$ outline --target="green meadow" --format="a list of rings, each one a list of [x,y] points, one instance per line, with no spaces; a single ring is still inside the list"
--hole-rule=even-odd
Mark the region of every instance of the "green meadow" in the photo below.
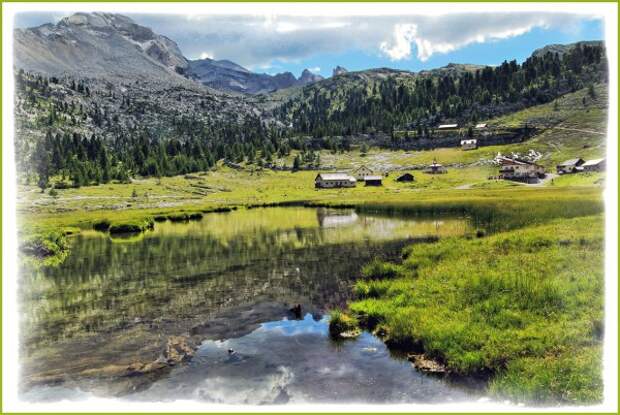
[[[604,241],[602,216],[596,215],[569,219],[557,219],[544,224],[496,234],[465,239],[450,238],[434,243],[413,245],[405,250],[402,264],[373,263],[366,267],[355,288],[358,299],[350,305],[351,320],[361,322],[365,328],[376,330],[394,347],[423,354],[442,363],[455,377],[472,376],[489,381],[488,388],[493,394],[520,402],[554,404],[583,402],[592,403],[602,400],[601,357],[604,328],[603,321],[603,251]]]

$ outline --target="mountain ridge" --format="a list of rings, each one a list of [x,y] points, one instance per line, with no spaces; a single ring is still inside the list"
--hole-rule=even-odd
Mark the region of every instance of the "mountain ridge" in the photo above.
[[[297,79],[291,72],[278,73],[274,75],[255,73],[229,60],[217,60],[209,58],[196,60],[190,60],[186,75],[190,78],[195,80],[205,85],[213,88],[230,92],[238,92],[252,94],[256,94],[273,92],[277,90],[298,86],[302,86],[325,79],[322,76],[314,74],[306,68]]]

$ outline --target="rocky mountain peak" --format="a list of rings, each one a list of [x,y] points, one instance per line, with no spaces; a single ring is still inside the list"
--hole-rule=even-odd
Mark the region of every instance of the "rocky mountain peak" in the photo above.
[[[131,74],[160,78],[165,75],[161,71],[184,73],[189,64],[175,42],[162,35],[158,35],[149,28],[136,23],[129,17],[117,14],[96,12],[92,13],[83,13],[79,12],[64,18],[55,25],[49,24],[29,29],[15,31],[16,66],[29,70],[52,74],[66,73],[97,77],[106,76],[118,76],[125,77]]]
[[[106,27],[119,28],[123,26],[136,25],[134,21],[128,17],[118,14],[97,12],[89,13],[79,12],[64,18],[59,23],[60,25],[73,26],[90,26],[94,28],[104,28]]]
[[[315,74],[308,69],[304,69],[301,74],[300,78],[298,79],[298,83],[302,85],[317,82],[324,79],[321,75],[317,74]]]
[[[338,65],[337,67],[333,69],[332,74],[332,76],[335,76],[346,73],[349,71],[347,69],[343,67]]]

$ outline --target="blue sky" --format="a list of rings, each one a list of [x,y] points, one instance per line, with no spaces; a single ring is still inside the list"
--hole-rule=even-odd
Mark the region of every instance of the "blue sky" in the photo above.
[[[327,77],[337,65],[353,70],[387,67],[416,71],[435,68],[451,63],[465,63],[495,65],[505,60],[517,59],[520,63],[536,49],[552,43],[570,43],[582,40],[602,40],[604,36],[603,20],[598,16],[542,12],[514,12],[492,13],[475,12],[434,16],[414,15],[373,17],[369,16],[338,17],[320,16],[308,17],[280,15],[182,15],[128,14],[136,23],[146,26],[176,41],[185,56],[191,59],[206,57],[231,60],[256,72],[275,73],[289,71],[297,76],[306,68]],[[29,27],[60,20],[67,13],[30,13],[17,15],[16,27]]]

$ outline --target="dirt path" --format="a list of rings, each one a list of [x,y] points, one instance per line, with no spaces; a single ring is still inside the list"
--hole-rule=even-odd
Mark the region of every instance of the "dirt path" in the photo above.
[[[455,189],[460,190],[466,190],[471,188],[472,184],[465,184],[455,187]]]
[[[606,133],[605,132],[601,132],[590,130],[579,129],[573,128],[559,127],[555,126],[551,128],[554,129],[558,129],[572,131],[587,133],[593,134],[606,135]]]
[[[529,183],[524,183],[524,185],[532,187],[539,187],[543,186],[550,181],[558,177],[558,175],[554,173],[548,173],[545,178],[540,180],[539,182],[535,183],[527,184]]]

